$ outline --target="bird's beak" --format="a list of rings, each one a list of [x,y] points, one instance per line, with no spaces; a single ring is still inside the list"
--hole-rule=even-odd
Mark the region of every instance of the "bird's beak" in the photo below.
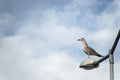
[[[81,39],[76,40],[79,41],[81,41]]]

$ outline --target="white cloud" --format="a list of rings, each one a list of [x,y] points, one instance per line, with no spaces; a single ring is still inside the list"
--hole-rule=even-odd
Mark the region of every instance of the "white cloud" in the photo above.
[[[31,68],[30,69],[31,65],[31,59],[30,61],[31,56],[31,52],[32,52],[30,48],[24,43],[24,41],[22,42],[21,38],[18,36],[15,36],[11,37],[6,37],[4,38],[1,46],[0,47],[0,61],[1,59],[0,64],[1,62],[0,70],[1,72],[0,73],[3,78],[3,80],[14,80],[19,79],[21,80],[22,78],[24,79],[25,77],[29,75],[29,72]]]
[[[40,63],[37,65],[39,65],[37,70],[39,71],[38,74],[42,74],[41,75],[43,79],[42,78],[42,80],[46,79],[44,80],[51,80],[56,79],[60,80],[72,78],[71,80],[72,80],[74,76],[70,75],[72,76],[69,76],[69,72],[70,74],[74,74],[70,72],[72,71],[73,72],[75,68],[79,67],[75,65],[74,60],[72,57],[63,52],[55,52],[54,54],[52,53],[53,54],[45,57],[46,58],[40,59],[41,60],[37,62]],[[41,76],[40,78],[41,80]]]

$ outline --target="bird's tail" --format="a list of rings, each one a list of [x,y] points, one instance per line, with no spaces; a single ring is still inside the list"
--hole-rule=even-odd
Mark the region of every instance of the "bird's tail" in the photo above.
[[[105,57],[99,54],[96,56],[101,57]]]

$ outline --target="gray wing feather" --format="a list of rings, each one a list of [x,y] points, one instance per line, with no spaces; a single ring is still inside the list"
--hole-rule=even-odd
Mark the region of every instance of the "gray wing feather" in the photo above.
[[[86,49],[86,51],[84,52],[86,52],[90,55],[95,55],[100,57],[104,57],[97,52],[91,47],[87,46]]]

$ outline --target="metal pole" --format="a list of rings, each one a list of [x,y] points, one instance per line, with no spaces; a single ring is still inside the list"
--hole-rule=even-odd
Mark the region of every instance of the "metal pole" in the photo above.
[[[109,58],[110,70],[110,80],[114,80],[114,51],[120,38],[120,29],[117,35],[113,45],[111,49],[110,49],[108,54],[99,60],[94,63],[94,66],[96,66],[100,63],[107,59],[108,58]]]
[[[110,80],[114,80],[114,55],[112,54],[109,54],[109,58],[110,70]],[[110,52],[111,53],[111,49]]]

